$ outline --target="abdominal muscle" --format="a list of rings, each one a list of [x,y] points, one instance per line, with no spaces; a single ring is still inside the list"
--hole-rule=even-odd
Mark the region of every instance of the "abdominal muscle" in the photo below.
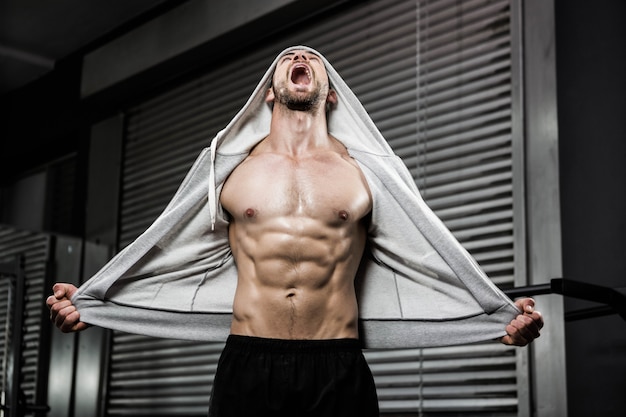
[[[242,225],[230,224],[231,245],[237,265],[239,278],[233,306],[233,320],[230,331],[234,334],[283,339],[314,339],[357,338],[358,311],[354,285],[354,277],[362,255],[365,238],[363,227],[358,224],[329,225],[324,222],[306,217],[291,216],[275,218],[270,222]]]
[[[354,279],[363,253],[366,237],[364,220],[371,209],[371,197],[365,181],[355,162],[350,159],[343,148],[317,151],[296,157],[279,153],[263,152],[258,148],[231,173],[222,190],[220,200],[230,216],[229,240],[238,271],[238,283],[233,305],[232,334],[287,339],[325,339],[358,337],[358,315]]]

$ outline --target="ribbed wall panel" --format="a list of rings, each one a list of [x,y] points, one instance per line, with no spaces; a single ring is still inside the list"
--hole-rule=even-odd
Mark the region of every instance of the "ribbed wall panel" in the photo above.
[[[475,0],[463,2],[442,0],[420,2],[418,75],[419,97],[417,147],[413,170],[418,186],[427,202],[489,274],[500,286],[509,287],[513,285],[514,266],[512,150],[512,107],[510,9],[508,1]],[[471,226],[465,221],[454,221],[471,217]]]
[[[128,415],[130,409],[134,415],[206,415],[207,405],[217,361],[223,345],[149,338],[115,332],[111,357],[111,379],[109,387],[108,415]]]
[[[285,35],[281,40],[247,52],[235,61],[226,62],[205,75],[170,90],[129,109],[124,167],[120,246],[128,244],[150,224],[168,202],[198,153],[241,107],[277,52],[289,45],[304,44],[321,50],[358,96],[389,143],[409,167],[425,199],[498,285],[511,286],[514,271],[511,133],[512,125],[510,11],[508,1],[439,1],[379,0],[359,3],[341,13]],[[450,348],[365,351],[374,373],[383,413],[459,413],[472,412],[503,416],[515,415],[517,405],[514,349],[494,343]],[[213,376],[222,345],[159,340],[114,332],[106,415],[206,415]]]
[[[9,365],[10,345],[12,330],[12,326],[13,312],[11,300],[13,292],[11,282],[8,277],[0,275],[0,402],[4,404],[8,395],[7,390],[10,384],[7,379],[7,374]]]
[[[24,264],[25,292],[23,320],[22,355],[20,359],[19,369],[20,375],[20,387],[27,403],[36,404],[42,394],[38,390],[37,382],[41,369],[40,365],[41,343],[40,338],[43,316],[42,312],[46,291],[44,287],[46,279],[46,267],[50,254],[50,236],[17,229],[7,226],[0,225],[0,263],[11,262],[18,255],[22,255]],[[14,313],[10,298],[13,293],[11,282],[8,276],[0,276],[0,365],[1,369],[0,392],[4,392],[6,385],[6,372],[7,356],[10,352],[10,339],[12,334],[11,323],[11,318]]]
[[[516,392],[515,353],[514,348],[490,343],[465,346],[438,348],[397,350],[391,356],[388,351],[370,350],[365,353],[375,378],[377,385],[381,410],[388,412],[409,413],[419,410],[425,415],[438,412],[484,412],[488,415],[496,409],[506,416],[510,409],[513,416],[516,405]]]

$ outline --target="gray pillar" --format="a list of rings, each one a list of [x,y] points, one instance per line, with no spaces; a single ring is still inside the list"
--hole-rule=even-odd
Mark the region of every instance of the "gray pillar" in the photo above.
[[[527,262],[527,283],[531,285],[548,283],[550,278],[562,277],[561,229],[559,189],[558,134],[557,120],[554,11],[553,0],[523,1],[524,65],[524,82],[526,178],[526,215],[528,243]],[[528,349],[528,374],[530,386],[529,414],[540,417],[567,416],[567,407],[563,297],[559,295],[535,296],[538,308],[544,315],[546,323],[541,336]]]
[[[48,404],[50,408],[49,417],[65,417],[73,415],[71,411],[73,406],[72,401],[72,388],[74,384],[76,334],[66,334],[54,329],[51,335],[49,376],[48,377]],[[55,246],[53,275],[55,281],[79,284],[82,246],[82,242],[78,238],[57,237]]]
[[[119,114],[93,126],[91,132],[89,160],[83,271],[82,276],[86,279],[92,276],[113,256],[117,237],[117,228],[119,205],[119,189],[121,170],[121,160],[123,133],[123,117]],[[102,416],[103,402],[106,386],[110,331],[102,328],[92,327],[78,335],[78,342],[76,348],[76,382],[74,388],[74,416]]]

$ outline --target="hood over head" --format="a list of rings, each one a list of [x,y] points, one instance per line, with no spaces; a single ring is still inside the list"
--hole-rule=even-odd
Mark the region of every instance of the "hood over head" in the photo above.
[[[394,153],[358,99],[338,73],[321,53],[309,47],[300,45],[287,48],[278,54],[259,82],[246,103],[225,128],[217,134],[211,143],[211,168],[209,182],[209,204],[211,208],[211,225],[215,225],[218,202],[216,188],[214,167],[216,154],[232,155],[245,153],[249,153],[251,149],[269,134],[272,114],[272,110],[265,100],[267,89],[271,87],[274,73],[279,59],[287,53],[296,50],[304,50],[319,56],[325,66],[330,85],[337,95],[338,101],[328,115],[328,133],[338,139],[346,148],[378,155],[390,155]]]

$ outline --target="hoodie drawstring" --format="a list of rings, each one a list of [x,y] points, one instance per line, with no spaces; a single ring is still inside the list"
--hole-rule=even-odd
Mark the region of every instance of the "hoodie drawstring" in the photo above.
[[[217,143],[217,136],[211,141],[210,152],[211,152],[210,159],[209,175],[208,184],[208,200],[210,215],[211,227],[212,232],[215,230],[215,226],[217,214],[217,204],[216,181],[215,166],[215,162]]]

